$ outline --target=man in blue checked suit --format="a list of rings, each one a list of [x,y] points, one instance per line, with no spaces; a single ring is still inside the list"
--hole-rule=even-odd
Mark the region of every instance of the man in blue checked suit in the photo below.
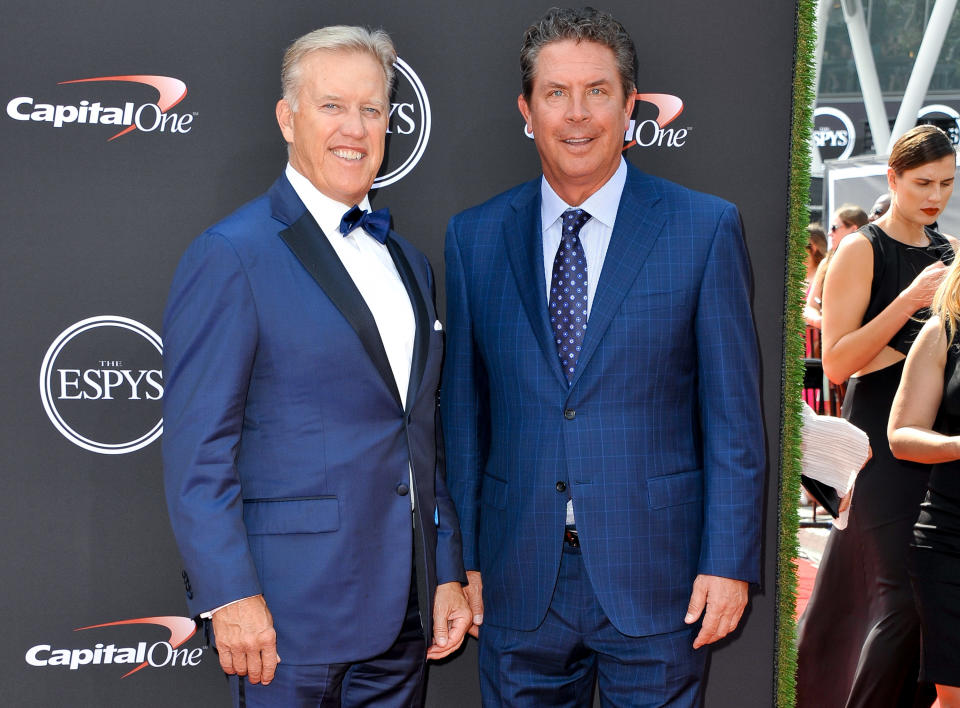
[[[623,137],[634,106],[637,63],[633,42],[612,16],[589,10],[552,10],[526,31],[521,56],[523,93],[517,101],[541,157],[543,176],[455,216],[448,227],[446,249],[448,335],[442,399],[449,486],[460,519],[470,599],[479,633],[481,687],[485,706],[588,706],[596,680],[605,706],[689,706],[700,704],[706,646],[735,630],[747,601],[749,583],[759,582],[761,496],[765,463],[758,385],[758,357],[749,301],[751,283],[738,212],[732,204],[645,174],[622,160]]]

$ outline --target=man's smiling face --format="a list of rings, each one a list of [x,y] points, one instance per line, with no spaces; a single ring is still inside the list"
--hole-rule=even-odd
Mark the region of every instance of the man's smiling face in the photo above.
[[[292,166],[307,178],[322,194],[349,206],[357,204],[369,191],[382,162],[389,115],[389,105],[383,68],[373,56],[364,52],[318,50],[304,57],[300,68],[301,74],[296,110],[283,98],[277,105],[277,116],[283,135],[289,145],[289,159]]]
[[[606,182],[619,167],[624,139],[635,101],[635,91],[625,97],[613,50],[604,45],[589,41],[562,40],[547,44],[538,53],[530,98],[519,96],[519,109],[533,132],[544,174],[553,189],[569,204],[578,205]]]

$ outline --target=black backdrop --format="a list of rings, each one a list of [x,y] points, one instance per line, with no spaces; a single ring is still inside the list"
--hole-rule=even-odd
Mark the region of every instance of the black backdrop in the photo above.
[[[5,704],[21,706],[227,705],[216,661],[194,636],[180,648],[175,617],[185,614],[179,562],[163,502],[159,445],[149,434],[159,421],[157,342],[168,284],[183,248],[200,230],[267,188],[285,164],[285,147],[274,119],[280,57],[290,40],[318,26],[337,23],[380,25],[392,34],[402,58],[424,86],[426,97],[400,74],[386,172],[408,167],[408,174],[374,194],[375,207],[390,205],[397,229],[426,251],[442,279],[442,239],[446,220],[454,213],[539,173],[537,155],[517,110],[519,41],[524,28],[547,8],[544,2],[493,0],[484,3],[284,0],[50,2],[5,2],[3,15],[0,135],[2,255],[2,452],[3,642],[0,650]],[[755,313],[762,353],[763,397],[770,463],[765,509],[764,587],[755,594],[741,632],[714,652],[709,671],[707,705],[771,705],[774,701],[776,509],[791,85],[795,3],[620,0],[604,3],[630,30],[641,54],[640,92],[675,95],[684,103],[682,115],[658,132],[654,103],[638,103],[639,142],[625,153],[640,168],[731,199],[742,209],[755,280]],[[431,670],[428,701],[431,706],[478,706],[473,643],[461,656]],[[188,93],[162,116],[157,92],[143,75],[179,78]],[[103,124],[124,114],[139,115],[139,127],[110,141],[125,125]],[[430,133],[419,163],[412,157],[425,138],[428,100]],[[65,83],[78,79],[135,76],[139,79]],[[135,618],[146,622],[80,629]]]

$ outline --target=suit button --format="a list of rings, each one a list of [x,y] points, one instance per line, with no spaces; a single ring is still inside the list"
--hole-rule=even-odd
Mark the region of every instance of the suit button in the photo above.
[[[409,488],[407,484],[402,483],[397,486],[396,491],[399,496],[406,496],[409,492]]]
[[[562,493],[566,491],[566,486],[565,482],[561,481],[557,481],[555,487],[558,492]]]
[[[576,416],[576,411],[573,409],[565,409],[564,414],[565,419],[570,420],[574,420]]]

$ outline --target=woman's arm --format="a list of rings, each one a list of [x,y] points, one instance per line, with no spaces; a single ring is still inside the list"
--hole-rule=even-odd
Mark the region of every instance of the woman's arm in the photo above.
[[[803,313],[805,324],[811,327],[820,328],[822,323],[821,310],[821,302],[823,285],[827,264],[830,259],[826,257],[818,265],[810,288],[806,299]]]
[[[873,252],[870,242],[861,234],[853,234],[843,239],[834,256],[824,282],[822,337],[824,371],[832,382],[841,383],[873,360],[916,311],[929,305],[933,294],[947,269],[940,260],[927,267],[883,310],[869,322],[860,326],[869,302],[873,271]]]
[[[960,436],[946,436],[931,430],[941,403],[944,382],[944,370],[946,361],[947,341],[938,318],[933,318],[925,324],[907,357],[903,375],[892,405],[888,426],[888,435],[891,451],[897,458],[930,464],[934,463],[960,459]]]

